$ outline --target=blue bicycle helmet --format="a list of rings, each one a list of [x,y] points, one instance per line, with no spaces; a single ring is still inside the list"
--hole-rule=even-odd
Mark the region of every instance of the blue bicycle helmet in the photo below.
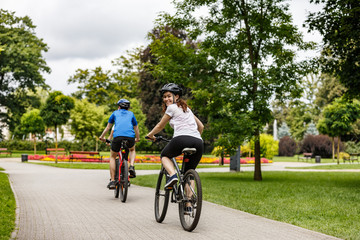
[[[126,99],[120,99],[117,103],[117,105],[121,107],[122,109],[126,109],[130,108],[130,101]]]

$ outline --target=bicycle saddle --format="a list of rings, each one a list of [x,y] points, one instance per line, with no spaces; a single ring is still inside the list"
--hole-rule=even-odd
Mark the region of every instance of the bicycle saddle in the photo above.
[[[185,148],[181,151],[186,154],[191,155],[195,153],[196,153],[196,148]]]

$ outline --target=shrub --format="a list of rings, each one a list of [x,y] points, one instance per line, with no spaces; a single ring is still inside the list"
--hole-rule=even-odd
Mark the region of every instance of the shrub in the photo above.
[[[286,137],[282,137],[279,142],[279,156],[293,156],[295,155],[297,146],[295,140],[294,140],[288,136],[284,136]]]
[[[357,143],[352,141],[349,141],[345,143],[345,152],[350,153],[360,153],[360,142]]]
[[[260,156],[263,158],[272,159],[274,155],[278,155],[279,145],[277,140],[274,140],[272,135],[265,134],[261,134],[260,137]],[[246,157],[251,157],[249,153],[253,154],[254,152],[254,141],[253,138],[250,142],[245,145],[241,146],[241,156]]]
[[[309,153],[313,153],[313,157],[317,155],[318,155],[324,158],[331,158],[332,156],[332,140],[329,136],[325,135],[307,135],[304,139],[301,144],[300,151],[300,153],[305,153],[305,152]],[[336,151],[338,138],[335,138],[334,145],[335,143],[335,153]],[[340,151],[344,150],[343,144],[340,141]]]

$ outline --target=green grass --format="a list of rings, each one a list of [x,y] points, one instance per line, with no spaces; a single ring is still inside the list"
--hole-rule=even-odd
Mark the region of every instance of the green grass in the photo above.
[[[298,156],[296,155],[292,157],[276,156],[274,156],[272,160],[275,162],[298,162]],[[336,158],[334,162],[331,158],[321,158],[321,163],[332,163],[336,162]],[[311,161],[306,161],[309,163],[315,163],[315,159],[313,158],[312,157]],[[307,162],[305,161],[303,160],[303,162]]]
[[[15,216],[16,204],[14,196],[11,188],[9,183],[8,176],[4,173],[0,172],[0,227],[0,239],[3,240],[7,239],[6,240],[10,238],[11,234],[15,227]],[[0,171],[3,171],[2,167],[1,169],[0,167]]]
[[[287,167],[287,169],[316,169],[333,170],[350,169],[360,169],[360,164],[339,164],[334,165],[323,165],[307,167]]]
[[[272,219],[288,223],[319,232],[345,239],[360,239],[360,173],[310,172],[262,172],[263,181],[253,181],[253,173],[249,172],[243,172],[241,173],[200,173],[203,190],[203,199],[208,201]],[[157,175],[148,175],[146,176],[139,176],[131,181],[131,183],[149,187],[155,187]]]

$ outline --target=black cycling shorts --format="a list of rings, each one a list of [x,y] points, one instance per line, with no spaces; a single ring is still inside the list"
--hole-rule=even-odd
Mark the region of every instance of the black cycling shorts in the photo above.
[[[200,161],[204,150],[203,142],[201,139],[190,136],[177,136],[170,141],[161,152],[161,157],[165,156],[171,159],[171,158],[176,157],[182,154],[182,150],[185,148],[196,148],[196,153],[189,156],[189,162],[185,163],[185,172],[190,169],[195,169]]]
[[[121,143],[123,140],[127,140],[126,148],[132,148],[135,144],[135,138],[128,137],[124,137],[120,136],[119,137],[115,137],[112,142],[111,146],[111,150],[115,152],[119,152],[121,147]]]

